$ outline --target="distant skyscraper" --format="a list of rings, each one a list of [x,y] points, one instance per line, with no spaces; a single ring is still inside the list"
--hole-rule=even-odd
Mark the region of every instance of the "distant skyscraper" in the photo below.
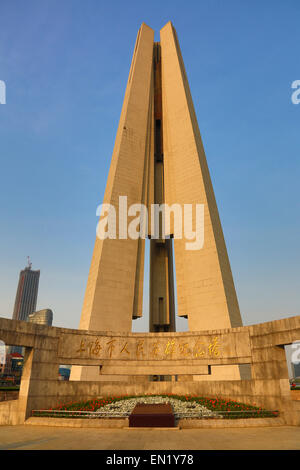
[[[36,307],[38,291],[40,272],[39,270],[35,271],[31,269],[32,264],[28,260],[28,266],[23,270],[20,273],[19,281],[17,291],[14,308],[13,315],[13,320],[18,320],[27,321],[29,314],[35,311]]]
[[[52,326],[53,317],[53,313],[52,310],[48,309],[43,309],[29,314],[28,319],[29,322],[43,325]]]
[[[38,291],[40,272],[39,270],[35,271],[31,269],[32,264],[28,256],[28,265],[20,273],[18,286],[16,296],[13,314],[13,320],[18,320],[27,321],[30,314],[35,311],[36,307]],[[16,346],[10,346],[10,353],[14,353],[23,354],[23,348]]]

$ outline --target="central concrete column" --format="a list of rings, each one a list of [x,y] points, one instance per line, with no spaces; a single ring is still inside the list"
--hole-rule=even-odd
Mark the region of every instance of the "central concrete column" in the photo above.
[[[159,239],[151,239],[150,244],[150,273],[149,332],[172,332],[176,331],[175,322],[174,279],[173,270],[172,238],[165,240],[163,230],[163,216],[160,212],[159,220],[157,220],[158,226]],[[161,49],[159,43],[154,43],[153,61],[154,77],[154,124],[153,128],[154,136],[154,203],[158,205],[164,204],[164,168],[163,145],[162,110],[161,62]]]

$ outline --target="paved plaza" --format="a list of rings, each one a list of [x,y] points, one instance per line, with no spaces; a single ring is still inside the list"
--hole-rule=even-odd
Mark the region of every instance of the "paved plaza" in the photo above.
[[[300,427],[289,426],[261,428],[203,429],[187,429],[170,431],[166,430],[142,430],[108,429],[64,428],[40,426],[20,425],[16,426],[0,426],[0,450],[139,450],[300,450]]]

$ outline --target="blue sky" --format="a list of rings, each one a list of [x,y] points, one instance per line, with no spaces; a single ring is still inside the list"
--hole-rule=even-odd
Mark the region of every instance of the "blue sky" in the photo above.
[[[300,178],[299,147],[300,106],[291,103],[292,82],[300,78],[298,50],[300,3],[296,0],[233,1],[166,0],[162,1],[42,0],[0,0],[0,79],[6,82],[6,105],[0,105],[0,316],[11,318],[19,274],[30,254],[34,269],[41,269],[40,286],[37,308],[51,308],[54,313],[54,325],[74,328],[78,326],[95,236],[97,206],[102,200],[137,31],[143,21],[156,30],[155,40],[159,40],[159,29],[171,19],[177,30],[217,200],[244,324],[251,324],[300,314],[299,249],[300,230],[299,213]],[[149,322],[139,319],[137,329],[146,330]],[[178,327],[185,329],[184,320]]]

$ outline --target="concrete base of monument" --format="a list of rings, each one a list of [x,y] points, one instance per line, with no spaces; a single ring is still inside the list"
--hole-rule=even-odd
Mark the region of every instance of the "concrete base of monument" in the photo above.
[[[129,426],[129,422],[128,418],[111,418],[107,419],[103,418],[99,419],[65,418],[59,418],[37,417],[30,417],[25,421],[25,425],[51,426],[63,427],[86,428],[105,428],[120,429]]]
[[[178,421],[178,425],[180,429],[213,428],[236,428],[259,427],[265,427],[284,426],[285,422],[282,418],[276,417],[278,418],[258,418],[236,419],[182,419]]]
[[[150,376],[158,375],[148,361],[141,364],[136,364],[132,367],[126,363],[122,365],[118,364],[114,366],[103,366],[100,375],[99,370],[99,366],[72,366],[70,381],[118,382],[139,383],[146,383],[151,381]],[[203,370],[198,374],[194,374],[192,365],[190,365],[188,374],[186,374],[187,367],[183,365],[181,369],[176,365],[176,371],[169,362],[165,367],[161,365],[161,375],[165,375],[169,376],[169,381],[189,382],[194,381],[241,380],[251,380],[251,369],[249,364],[233,365],[221,365],[211,366],[208,370],[208,366],[202,366]],[[106,371],[110,370],[115,375],[108,375]],[[123,370],[123,376],[117,374]],[[148,368],[148,375],[145,373]],[[194,370],[199,369],[199,365]]]
[[[98,332],[42,326],[28,322],[0,318],[0,339],[7,345],[11,344],[25,348],[23,371],[18,399],[0,402],[0,425],[23,425],[25,421],[31,423],[32,411],[55,409],[59,404],[76,403],[108,398],[162,395],[167,396],[190,396],[233,401],[258,407],[264,410],[278,411],[285,425],[300,426],[300,401],[297,393],[290,390],[286,357],[284,346],[300,341],[300,315],[250,326],[218,330],[195,332],[163,333],[124,333]],[[77,367],[98,367],[99,374],[109,368],[118,376],[122,372],[131,378],[127,381],[91,381],[87,380],[65,381],[58,380],[59,364],[68,364]],[[228,366],[240,369],[250,365],[252,379],[236,380],[213,379],[213,371],[223,373]],[[126,427],[128,423],[101,419],[83,420],[72,418],[68,426]],[[185,422],[181,426],[203,426],[238,427],[240,422],[236,419],[215,419]],[[152,375],[174,375],[185,380],[169,381],[145,381],[144,373]],[[263,425],[277,426],[281,421],[275,417],[268,420],[262,418]],[[189,380],[187,373],[203,375],[211,380]],[[55,424],[54,418],[40,418],[36,417],[37,423]],[[64,418],[57,418],[55,425],[64,426],[69,422]],[[249,418],[242,420],[242,427],[252,425]],[[253,418],[253,425],[258,427],[260,418]],[[189,348],[190,356],[184,357],[185,346]],[[160,346],[157,352],[157,342]]]
[[[139,427],[129,427],[129,418],[124,418],[120,419],[116,418],[108,419],[79,419],[58,418],[30,417],[25,421],[25,425],[40,426],[70,427],[79,428],[90,428],[113,429],[139,430],[143,429],[152,430],[156,429],[165,430],[193,429],[210,428],[236,428],[259,427],[272,427],[285,426],[285,420],[279,417],[275,418],[258,418],[236,419],[181,419],[176,422],[175,427],[168,428],[164,427],[147,427],[143,428]]]

